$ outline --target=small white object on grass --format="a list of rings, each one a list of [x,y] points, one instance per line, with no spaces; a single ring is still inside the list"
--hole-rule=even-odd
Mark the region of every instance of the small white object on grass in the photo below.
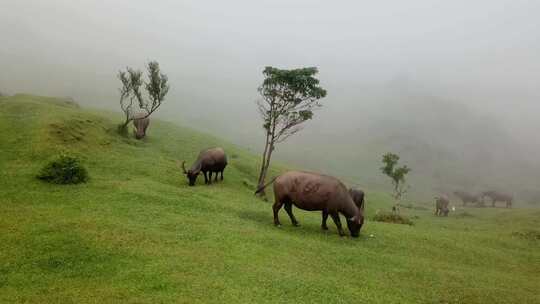
[[[372,238],[375,236],[372,234],[370,234],[369,237]]]
[[[453,211],[456,211],[455,205],[454,207],[453,205],[451,210]]]

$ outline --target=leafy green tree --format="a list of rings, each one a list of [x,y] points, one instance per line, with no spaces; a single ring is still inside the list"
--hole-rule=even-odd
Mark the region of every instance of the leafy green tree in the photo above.
[[[319,80],[314,77],[318,72],[317,67],[311,67],[289,70],[270,67],[266,67],[263,72],[265,78],[258,91],[262,98],[257,103],[260,114],[263,120],[263,127],[265,131],[265,144],[258,181],[258,188],[263,186],[270,165],[271,157],[276,145],[282,142],[302,129],[302,123],[313,118],[313,111],[321,105],[318,100],[326,96],[327,92],[319,84]],[[261,191],[261,195],[264,195],[264,191]]]
[[[380,168],[383,174],[384,174],[391,178],[393,189],[393,196],[395,203],[393,210],[400,212],[399,211],[399,204],[401,199],[408,189],[409,188],[406,183],[406,175],[412,170],[405,165],[398,168],[398,164],[400,157],[396,154],[391,153],[387,153],[382,156],[383,167]]]
[[[160,107],[164,100],[169,90],[168,77],[160,71],[159,62],[152,61],[147,64],[147,70],[148,82],[144,82],[142,78],[142,72],[131,68],[127,67],[125,71],[119,71],[118,77],[122,85],[119,90],[120,92],[120,105],[125,117],[124,121],[120,126],[120,131],[127,134],[127,126],[134,118],[134,100],[139,110],[137,112],[141,111],[146,114],[143,118],[148,117]],[[144,97],[141,91],[141,87],[144,83],[148,98]]]

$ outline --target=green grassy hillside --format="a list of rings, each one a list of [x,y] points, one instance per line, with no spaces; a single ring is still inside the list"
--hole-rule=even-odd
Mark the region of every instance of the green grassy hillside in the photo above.
[[[80,109],[72,103],[57,99],[24,95],[0,98],[0,274],[0,303],[540,303],[538,276],[540,272],[540,212],[523,209],[460,209],[447,218],[437,218],[432,215],[431,205],[417,203],[415,208],[403,210],[416,221],[414,226],[398,225],[367,221],[360,238],[339,237],[332,223],[328,232],[320,230],[320,213],[295,211],[302,227],[291,227],[285,213],[281,212],[283,227],[277,228],[272,225],[271,205],[252,196],[258,160],[256,156],[212,137],[167,123],[152,120],[147,138],[142,141],[123,138],[114,132],[120,115]],[[200,150],[213,145],[223,145],[231,159],[223,183],[190,187],[176,165],[179,160],[193,161]],[[35,175],[42,166],[64,150],[80,157],[90,173],[89,183],[70,186],[50,185],[36,179]],[[390,205],[387,195],[370,193],[368,188],[367,216]],[[273,176],[284,168],[273,168]]]

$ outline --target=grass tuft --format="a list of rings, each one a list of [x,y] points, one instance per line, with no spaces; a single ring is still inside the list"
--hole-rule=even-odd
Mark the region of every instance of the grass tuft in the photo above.
[[[380,212],[374,215],[372,219],[375,221],[389,223],[399,224],[414,225],[413,221],[411,220],[407,217],[402,215],[389,212]]]
[[[512,236],[527,240],[532,241],[540,241],[540,231],[536,230],[526,230],[524,231],[518,231],[512,232]]]

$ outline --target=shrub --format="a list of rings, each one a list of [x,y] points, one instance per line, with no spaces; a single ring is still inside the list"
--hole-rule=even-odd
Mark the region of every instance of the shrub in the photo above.
[[[61,154],[58,158],[52,161],[42,168],[36,178],[46,181],[50,183],[59,184],[76,184],[86,182],[88,179],[88,174],[86,169],[81,165],[79,160],[75,157],[64,154]]]
[[[402,215],[392,213],[388,212],[378,212],[373,218],[374,221],[384,222],[391,223],[412,225],[414,224],[410,219]]]

